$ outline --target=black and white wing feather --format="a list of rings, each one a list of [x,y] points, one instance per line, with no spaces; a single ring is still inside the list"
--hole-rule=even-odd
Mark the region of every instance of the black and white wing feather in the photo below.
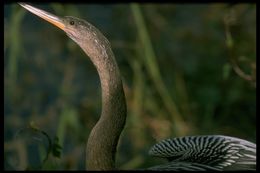
[[[254,143],[241,139],[233,137],[217,135],[208,135],[206,136],[190,136],[168,139],[162,141],[156,144],[150,149],[149,154],[153,156],[164,158],[168,159],[169,163],[153,167],[150,169],[169,170],[184,170],[189,169],[200,170],[256,170],[256,146]]]

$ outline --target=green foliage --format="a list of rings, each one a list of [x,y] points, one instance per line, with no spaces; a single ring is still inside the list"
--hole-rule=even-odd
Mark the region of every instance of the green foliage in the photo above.
[[[28,141],[27,143],[32,146],[35,141],[38,141],[37,144],[40,147],[38,148],[42,148],[42,146],[45,146],[44,149],[45,151],[40,155],[45,155],[38,165],[28,165],[26,166],[26,170],[40,170],[44,169],[44,166],[50,157],[50,155],[54,157],[55,158],[61,158],[61,152],[62,148],[59,143],[60,143],[58,137],[55,136],[54,140],[51,140],[51,137],[44,131],[39,128],[35,123],[36,122],[31,121],[27,127],[20,130],[15,134],[15,139],[13,140],[20,140],[17,138]],[[46,148],[45,142],[47,138],[47,146]]]
[[[59,143],[58,137],[55,137],[54,141],[52,145],[52,153],[54,157],[60,158],[61,156],[61,150],[62,148]]]

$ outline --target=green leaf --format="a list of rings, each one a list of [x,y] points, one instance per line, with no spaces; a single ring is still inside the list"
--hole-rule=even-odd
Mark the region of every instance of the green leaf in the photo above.
[[[223,79],[227,80],[226,79],[230,76],[231,69],[231,66],[227,63],[225,65],[224,63],[223,70]]]
[[[54,157],[56,157],[60,158],[61,156],[61,150],[62,148],[60,144],[59,145],[59,141],[58,137],[55,137],[52,147],[52,153]]]

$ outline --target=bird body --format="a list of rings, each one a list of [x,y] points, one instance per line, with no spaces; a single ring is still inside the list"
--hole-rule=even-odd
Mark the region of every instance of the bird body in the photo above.
[[[60,17],[26,4],[20,3],[21,6],[38,16],[60,28],[73,40],[77,43],[88,56],[95,66],[100,77],[102,93],[102,109],[100,118],[92,130],[89,136],[86,148],[86,167],[90,170],[110,170],[115,169],[115,157],[118,141],[121,133],[125,125],[127,110],[124,91],[120,74],[119,69],[109,42],[103,34],[94,26],[84,20],[69,16]],[[225,168],[232,168],[230,170],[249,169],[247,162],[255,166],[255,145],[247,141],[236,138],[213,135],[211,136],[201,136],[177,138],[164,140],[152,147],[149,153],[152,155],[167,158],[170,162],[166,164],[153,167],[149,170],[222,170]]]

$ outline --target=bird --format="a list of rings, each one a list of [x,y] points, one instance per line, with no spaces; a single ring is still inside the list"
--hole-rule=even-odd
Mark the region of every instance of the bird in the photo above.
[[[70,16],[60,17],[25,3],[18,3],[24,8],[32,13],[54,25],[64,31],[75,43],[79,45],[92,62],[96,68],[100,79],[102,95],[102,107],[101,114],[99,119],[91,131],[87,141],[86,150],[86,170],[112,170],[116,169],[115,165],[116,157],[116,152],[119,138],[126,122],[127,112],[126,100],[122,83],[120,72],[113,52],[109,41],[96,27],[85,20]],[[167,170],[178,171],[182,170],[189,171],[200,171],[215,170],[219,171],[226,170],[256,170],[256,144],[246,140],[234,137],[219,135],[201,135],[196,136],[188,136],[165,139],[152,146],[148,155],[168,159],[167,163],[146,168],[149,170]]]

